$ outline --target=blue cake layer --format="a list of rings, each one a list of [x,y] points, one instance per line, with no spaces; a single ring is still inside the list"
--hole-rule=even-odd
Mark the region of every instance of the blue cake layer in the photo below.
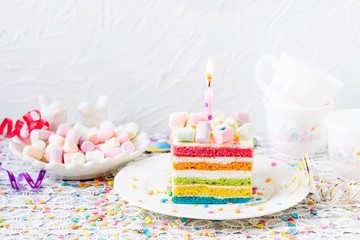
[[[172,199],[173,203],[182,204],[218,204],[237,203],[242,203],[249,202],[251,199],[251,197],[238,198],[238,197],[228,198],[224,198],[204,197],[193,197],[187,196],[189,197],[173,197]]]

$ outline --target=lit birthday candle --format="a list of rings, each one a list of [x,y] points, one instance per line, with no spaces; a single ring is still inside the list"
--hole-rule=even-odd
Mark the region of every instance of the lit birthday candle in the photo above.
[[[208,88],[205,92],[205,120],[209,121],[210,120],[212,119],[212,115],[213,99],[213,92],[210,87],[211,87],[212,77],[213,77],[212,72],[212,63],[210,59],[209,58],[207,65],[207,73],[206,77],[208,82]]]

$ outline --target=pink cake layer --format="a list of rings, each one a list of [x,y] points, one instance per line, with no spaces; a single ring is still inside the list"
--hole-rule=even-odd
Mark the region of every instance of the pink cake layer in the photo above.
[[[219,147],[215,148],[209,147],[190,147],[172,146],[172,154],[176,156],[198,157],[200,156],[203,157],[253,157],[254,152],[253,148],[241,148]]]

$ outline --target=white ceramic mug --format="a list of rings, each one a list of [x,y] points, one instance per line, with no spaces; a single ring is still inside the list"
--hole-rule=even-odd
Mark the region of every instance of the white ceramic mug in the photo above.
[[[296,108],[298,109],[288,108],[277,105],[265,98],[264,99],[266,114],[266,121],[268,136],[274,149],[283,155],[302,158],[304,154],[311,154],[315,153],[321,149],[326,147],[328,139],[327,136],[327,130],[324,122],[324,118],[333,108],[333,102],[325,106],[317,108]]]
[[[325,119],[328,128],[329,138],[329,155],[331,163],[334,169],[342,178],[350,180],[360,179],[360,109],[346,109],[335,111],[327,115]]]
[[[293,107],[298,106],[311,108],[312,107],[320,107],[332,101],[342,88],[344,87],[343,83],[338,80],[327,73],[319,70],[311,65],[295,59],[283,53],[279,58],[269,55],[263,57],[258,61],[255,72],[256,80],[264,92],[266,97],[271,101],[277,104],[287,107]],[[264,67],[267,63],[271,64],[275,71],[273,79],[270,81],[266,81],[263,73]]]

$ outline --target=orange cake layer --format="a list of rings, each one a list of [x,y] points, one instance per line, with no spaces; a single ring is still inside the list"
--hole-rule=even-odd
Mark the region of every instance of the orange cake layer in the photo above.
[[[219,163],[199,162],[182,162],[174,163],[173,161],[173,169],[176,170],[190,170],[192,169],[197,170],[218,171],[222,171],[226,170],[231,171],[252,171],[253,163],[251,162],[233,162],[225,164]]]

